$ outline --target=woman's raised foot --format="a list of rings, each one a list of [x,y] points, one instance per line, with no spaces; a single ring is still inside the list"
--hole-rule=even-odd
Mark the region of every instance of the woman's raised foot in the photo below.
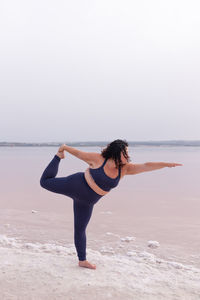
[[[64,150],[62,151],[57,150],[59,151],[55,154],[59,157],[61,158],[59,159],[64,159],[65,158],[65,154]]]
[[[65,157],[65,152],[64,148],[65,144],[62,144],[59,148],[57,154],[56,155],[62,159],[66,158]]]

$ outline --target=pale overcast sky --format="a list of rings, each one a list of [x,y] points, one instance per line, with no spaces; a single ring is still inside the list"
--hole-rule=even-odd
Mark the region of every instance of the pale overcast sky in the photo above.
[[[91,140],[91,141],[110,140],[121,138],[130,141],[164,140],[173,139],[200,139],[200,4],[199,0],[170,0],[166,1],[156,0],[53,0],[0,0],[0,100],[1,104],[0,131],[0,141],[35,142]]]

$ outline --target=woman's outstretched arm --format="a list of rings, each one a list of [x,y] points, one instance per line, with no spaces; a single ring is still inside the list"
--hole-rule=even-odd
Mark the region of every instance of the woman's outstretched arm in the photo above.
[[[126,175],[132,175],[140,173],[145,172],[151,171],[159,169],[166,167],[171,167],[182,166],[182,164],[177,163],[159,162],[147,162],[143,164],[136,164],[128,163],[127,167],[126,168]]]

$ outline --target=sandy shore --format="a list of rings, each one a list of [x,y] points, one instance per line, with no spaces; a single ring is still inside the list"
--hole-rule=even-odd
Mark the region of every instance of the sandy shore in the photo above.
[[[92,270],[78,267],[73,244],[64,245],[64,246],[46,243],[25,243],[16,238],[11,238],[1,234],[0,239],[0,287],[2,300],[24,300],[63,299],[74,300],[80,298],[84,300],[120,299],[153,299],[168,299],[195,300],[199,299],[200,291],[199,279],[200,277],[200,269],[172,261],[168,261],[157,257],[153,254],[146,251],[129,251],[126,255],[108,254],[88,249],[88,260],[96,264],[98,269]]]
[[[93,215],[87,228],[87,259],[98,266],[96,270],[91,270],[78,267],[78,262],[73,240],[73,216],[71,199],[41,189],[38,181],[44,168],[54,154],[54,149],[18,149],[8,149],[2,153],[1,167],[0,228],[0,300],[32,300],[55,299],[68,300],[72,299],[103,300],[109,299],[140,300],[199,300],[200,290],[199,280],[200,276],[200,230],[199,213],[200,203],[199,198],[198,177],[200,166],[196,164],[199,160],[199,153],[179,152],[150,150],[134,150],[137,155],[138,162],[158,160],[177,161],[184,163],[185,172],[179,170],[161,170],[157,172],[127,178],[121,182],[119,187],[100,201],[95,207]],[[58,176],[65,176],[85,169],[85,164],[69,156],[61,165]],[[160,246],[153,248],[148,247],[148,240],[158,241]],[[187,177],[192,172],[193,176]]]

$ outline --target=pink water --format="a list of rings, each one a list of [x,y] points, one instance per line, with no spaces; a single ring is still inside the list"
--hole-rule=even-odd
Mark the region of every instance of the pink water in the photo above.
[[[128,147],[132,162],[143,163],[149,161],[161,161],[182,163],[183,167],[166,168],[140,174],[125,176],[116,188],[103,198],[95,205],[92,217],[87,229],[87,245],[92,249],[99,249],[105,245],[116,249],[118,244],[118,237],[106,233],[110,232],[121,237],[132,236],[136,238],[135,242],[125,244],[125,248],[120,250],[123,252],[134,248],[147,249],[147,242],[154,239],[160,243],[160,247],[154,251],[158,256],[170,258],[200,266],[200,190],[199,185],[200,163],[200,147]],[[22,239],[34,242],[56,241],[62,244],[62,242],[73,243],[73,222],[72,199],[65,196],[49,192],[41,188],[39,183],[40,177],[44,169],[53,157],[57,149],[53,147],[1,147],[0,152],[1,167],[0,180],[1,184],[0,201],[0,233],[9,236],[16,236]],[[84,162],[67,153],[65,160],[61,160],[58,176],[67,176],[73,173],[85,170],[89,166]],[[80,148],[86,151],[100,151],[99,147],[91,148]],[[31,212],[36,209],[36,213]]]

